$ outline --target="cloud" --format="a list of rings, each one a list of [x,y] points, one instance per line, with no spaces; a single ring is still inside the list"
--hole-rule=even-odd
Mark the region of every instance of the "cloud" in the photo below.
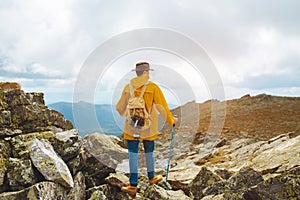
[[[299,83],[296,76],[299,72],[300,48],[300,15],[298,11],[300,4],[299,0],[284,0],[274,1],[270,0],[238,1],[231,0],[225,1],[201,1],[196,0],[186,1],[179,0],[169,1],[107,1],[97,0],[84,1],[60,0],[46,1],[33,0],[25,1],[13,0],[9,1],[1,1],[0,14],[0,80],[7,81],[11,80],[22,81],[26,89],[34,90],[34,83],[42,90],[54,94],[51,98],[55,101],[55,93],[60,94],[73,90],[74,83],[82,65],[92,51],[105,41],[118,34],[138,28],[157,27],[174,30],[183,34],[202,45],[215,64],[224,83],[226,90],[227,96],[238,95],[247,91],[255,93],[268,91],[274,94],[278,92],[296,95],[300,94],[298,89]],[[156,64],[172,65],[175,61],[166,57],[157,55],[155,60]],[[104,81],[106,90],[112,90],[114,84],[109,81],[115,77],[108,73]],[[131,65],[142,56],[133,56],[124,61],[122,65]],[[171,77],[168,83],[179,88],[181,83],[172,82]]]

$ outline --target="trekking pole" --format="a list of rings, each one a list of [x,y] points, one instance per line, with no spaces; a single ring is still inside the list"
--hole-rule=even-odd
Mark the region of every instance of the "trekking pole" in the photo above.
[[[175,125],[174,123],[172,127],[172,132],[170,144],[170,148],[168,158],[168,162],[166,172],[166,179],[165,188],[167,188],[168,176],[170,165],[171,156],[172,152],[172,145],[174,137],[174,133]]]

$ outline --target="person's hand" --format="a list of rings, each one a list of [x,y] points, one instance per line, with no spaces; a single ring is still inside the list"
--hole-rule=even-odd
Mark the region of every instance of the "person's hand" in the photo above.
[[[176,126],[174,125],[178,122],[178,118],[176,117],[174,117],[174,122],[173,126]]]

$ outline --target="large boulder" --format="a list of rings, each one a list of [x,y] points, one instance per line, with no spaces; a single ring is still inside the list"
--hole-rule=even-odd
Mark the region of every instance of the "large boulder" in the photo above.
[[[185,163],[180,163],[176,166],[170,169],[169,172],[168,177],[168,181],[174,190],[182,190],[188,193],[189,189],[189,185],[197,176],[197,175],[201,169],[201,167],[193,165],[193,163],[187,162],[183,162]]]
[[[35,138],[35,139],[31,140],[29,144],[30,157],[34,165],[40,172],[45,178],[47,180],[53,181],[59,183],[64,186],[68,188],[73,187],[74,185],[73,179],[71,174],[67,166],[64,162],[56,153],[50,143],[49,143],[45,141],[43,142]]]
[[[290,139],[288,135],[282,135],[266,142],[258,151],[254,153],[252,161],[252,165],[254,169],[263,173],[264,174],[274,172],[283,172],[293,168],[296,166],[299,166],[300,162],[299,163],[300,140],[300,135],[294,138]]]
[[[40,199],[47,200],[51,200],[66,199],[67,196],[65,188],[64,188],[59,184],[52,182],[41,182],[34,185],[23,190],[12,192],[5,192],[0,194],[0,199],[3,200],[19,200],[23,199],[34,200]]]
[[[5,133],[9,135],[18,135],[12,130],[20,129],[23,133],[38,132],[50,130],[57,128],[64,130],[69,130],[73,128],[72,123],[64,118],[62,114],[58,112],[53,110],[49,110],[47,106],[45,106],[44,101],[44,93],[26,93],[22,90],[18,89],[6,90],[2,90],[0,87],[0,125],[1,123],[0,132],[0,136],[6,136]],[[5,131],[5,129],[11,130],[12,131]]]
[[[114,172],[119,162],[120,162],[128,157],[127,150],[118,145],[115,141],[115,137],[102,134],[96,134],[92,134],[88,135],[84,138],[84,144],[83,144],[78,157],[69,162],[69,166],[71,163],[71,169],[73,173],[77,171],[76,166],[81,170],[83,170],[86,178],[86,182],[88,187],[93,187],[105,183],[105,179],[109,174]]]

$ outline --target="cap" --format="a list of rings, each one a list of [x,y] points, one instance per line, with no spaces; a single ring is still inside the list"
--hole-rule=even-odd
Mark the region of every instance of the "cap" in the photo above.
[[[131,71],[153,71],[153,69],[150,69],[150,67],[149,63],[145,62],[140,62],[136,63],[136,68]]]

